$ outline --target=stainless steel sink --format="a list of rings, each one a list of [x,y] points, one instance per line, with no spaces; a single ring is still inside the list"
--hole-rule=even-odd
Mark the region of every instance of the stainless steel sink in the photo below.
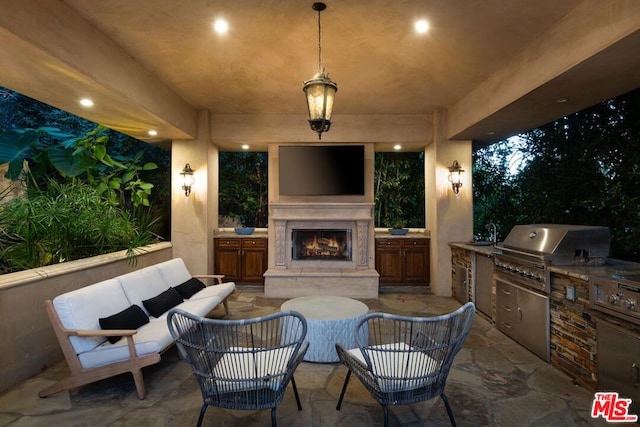
[[[495,244],[491,241],[472,241],[467,244],[469,244],[473,246],[491,246]]]

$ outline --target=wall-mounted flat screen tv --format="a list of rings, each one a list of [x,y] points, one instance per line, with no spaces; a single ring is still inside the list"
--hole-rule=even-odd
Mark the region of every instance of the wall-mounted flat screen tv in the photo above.
[[[343,195],[365,195],[365,147],[361,145],[311,145],[307,146],[279,146],[279,187],[281,195],[290,196],[320,196]]]

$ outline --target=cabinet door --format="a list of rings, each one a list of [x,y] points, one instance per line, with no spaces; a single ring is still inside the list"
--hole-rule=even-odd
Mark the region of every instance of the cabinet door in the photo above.
[[[493,256],[488,256],[477,253],[474,254],[476,260],[475,289],[476,307],[478,310],[493,319],[492,298],[492,280],[494,268],[494,261]]]
[[[427,286],[429,283],[429,258],[427,240],[423,239],[408,239],[403,242],[403,259],[404,263],[403,280],[404,283],[414,285],[423,285]]]
[[[260,283],[264,283],[264,279],[263,275],[267,267],[267,254],[266,239],[247,239],[243,241],[242,262],[242,282]]]
[[[216,274],[221,274],[225,275],[225,281],[231,281],[236,282],[241,279],[241,244],[239,239],[216,239],[214,263],[214,270]]]
[[[549,298],[523,288],[517,288],[517,300],[518,306],[516,315],[518,319],[518,341],[544,360],[549,361],[549,338],[550,334],[549,315]]]
[[[403,269],[401,252],[402,250],[402,245],[400,240],[392,239],[376,239],[376,269],[380,275],[380,279],[379,280],[381,284],[398,284],[402,283],[402,275]]]
[[[263,275],[266,270],[266,251],[263,249],[244,249],[242,255],[242,277],[244,282],[258,282],[262,283],[264,279]]]
[[[617,391],[621,398],[628,398],[632,399],[631,409],[630,413],[639,415],[640,411],[640,336],[629,331],[603,321],[597,321],[597,347],[598,361],[597,382],[599,391]]]

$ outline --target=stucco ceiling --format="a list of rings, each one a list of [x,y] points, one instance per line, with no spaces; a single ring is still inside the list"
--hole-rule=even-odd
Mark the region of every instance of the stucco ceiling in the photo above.
[[[322,64],[338,87],[334,115],[429,115],[436,109],[449,110],[520,55],[580,4],[583,0],[367,0],[327,0],[327,8],[322,14]],[[142,66],[194,111],[208,109],[214,114],[294,115],[307,113],[301,83],[316,74],[318,64],[317,15],[311,8],[312,3],[298,0],[187,1],[165,0],[63,0],[64,16],[71,15],[88,23],[92,30],[112,41],[132,61]],[[535,86],[520,98],[504,104],[472,125],[458,129],[452,137],[488,141],[552,119],[640,86],[640,78],[630,68],[629,51],[640,46],[639,37],[635,36],[616,54],[625,58],[614,64],[616,80],[593,85],[594,72],[611,71],[611,58],[604,49],[601,58],[593,56],[578,67]],[[20,44],[30,36],[4,37],[0,28],[0,36],[5,52],[12,52],[11,67],[0,73],[0,84],[24,90],[24,75],[45,80],[50,73],[28,71],[29,59],[20,57],[25,48]],[[104,106],[102,111],[84,112],[59,99],[54,104],[135,135],[135,119],[153,124],[153,118],[118,105]],[[49,102],[70,92],[70,82],[56,76],[40,87],[32,83],[29,95]],[[83,77],[72,79],[76,85],[92,79],[92,72],[71,65],[68,70],[53,70],[60,76],[77,73]],[[231,27],[226,35],[218,35],[212,29],[212,22],[219,17],[225,18]],[[417,34],[412,27],[417,18],[427,19],[432,27],[427,34]],[[561,97],[577,101],[555,106],[551,101]],[[160,139],[185,136],[167,131]],[[55,56],[69,58],[74,53],[64,52]],[[38,63],[31,51],[31,67]],[[527,120],[515,120],[524,113],[529,116]],[[30,5],[45,4],[27,0]],[[61,37],[60,44],[72,37]]]
[[[448,0],[424,1],[341,0],[330,2],[322,15],[322,63],[339,88],[335,108],[335,114],[421,114],[452,105],[575,6],[578,0],[508,1]],[[110,1],[64,0],[74,9],[164,81],[191,105],[218,113],[276,113],[295,114],[305,109],[302,81],[311,78],[317,70],[317,14],[311,9],[312,1],[288,0],[198,1]],[[220,37],[212,31],[211,24],[218,17],[225,17],[231,26],[228,34]],[[433,28],[427,35],[417,35],[413,29],[413,21],[418,18],[429,19]]]

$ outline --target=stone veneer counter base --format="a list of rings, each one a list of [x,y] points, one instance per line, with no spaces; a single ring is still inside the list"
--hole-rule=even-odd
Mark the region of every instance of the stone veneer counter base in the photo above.
[[[292,298],[305,296],[324,295],[340,296],[354,298],[378,298],[379,274],[375,269],[352,270],[334,269],[336,270],[322,269],[300,268],[296,269],[270,269],[264,275],[265,279],[264,292],[266,298]]]

